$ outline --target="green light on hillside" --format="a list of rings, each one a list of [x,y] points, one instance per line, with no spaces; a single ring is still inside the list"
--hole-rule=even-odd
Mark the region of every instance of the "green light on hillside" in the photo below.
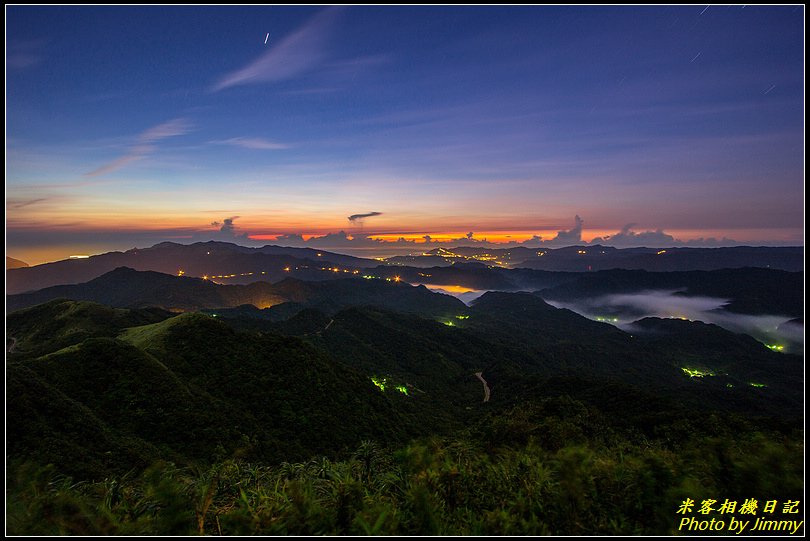
[[[384,378],[381,380],[374,376],[372,376],[371,379],[374,385],[376,385],[383,392],[385,391],[386,381],[388,381]]]
[[[395,387],[398,391],[406,395],[408,395],[408,391],[406,387],[401,385]]]
[[[713,372],[706,370],[692,368],[682,367],[681,370],[690,377],[692,378],[696,377],[701,378],[705,376],[712,376],[716,375]]]
[[[456,315],[455,317],[460,320],[464,320],[469,318],[471,316],[467,315]]]
[[[614,318],[602,316],[598,316],[595,318],[597,321],[604,322],[618,322],[618,318]]]
[[[785,348],[784,347],[783,345],[769,344],[765,344],[768,348],[774,351],[781,351]]]
[[[760,388],[764,388],[768,386],[766,384],[750,382],[748,384],[753,387]]]
[[[442,323],[448,326],[455,326],[455,323],[452,321],[442,321]]]
[[[733,384],[729,383],[727,383],[726,386],[728,388],[733,388]]]

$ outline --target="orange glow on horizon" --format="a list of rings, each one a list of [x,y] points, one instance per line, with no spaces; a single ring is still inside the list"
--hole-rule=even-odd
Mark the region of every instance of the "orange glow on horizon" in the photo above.
[[[441,289],[450,293],[458,293],[458,294],[477,291],[476,289],[468,288],[463,286],[457,285],[428,284],[421,284],[430,289]]]
[[[436,232],[426,231],[418,233],[372,233],[367,236],[373,240],[394,243],[401,239],[418,244],[426,243],[425,236],[430,236],[431,242],[440,243],[457,243],[467,241],[467,231]],[[480,242],[486,241],[495,244],[507,244],[511,242],[521,243],[529,240],[536,236],[540,236],[542,241],[550,241],[556,237],[560,230],[539,230],[529,231],[507,230],[505,231],[484,231],[474,232],[472,240]],[[614,235],[619,231],[613,229],[585,229],[582,235],[582,242],[587,243],[598,237],[603,238]],[[278,241],[283,233],[275,234],[250,234],[249,239],[257,241]],[[701,232],[689,231],[690,235],[681,237],[676,234],[672,234],[679,240],[691,240],[695,238],[713,236],[705,234],[700,235]],[[301,234],[302,238],[307,241],[335,233],[336,232],[312,233]],[[365,235],[347,234],[348,240],[354,240]]]
[[[110,227],[117,232],[143,232],[144,238],[140,239],[133,235],[131,240],[90,240],[60,243],[54,239],[49,244],[28,246],[7,246],[7,255],[23,261],[32,266],[67,259],[72,255],[94,255],[116,251],[125,251],[135,247],[147,248],[163,241],[172,241],[187,244],[197,239],[201,241],[210,239],[227,240],[221,236],[218,228],[188,228],[189,219],[180,230],[160,229],[164,224],[152,224],[148,227],[136,228],[130,224],[126,227]],[[426,250],[424,235],[429,235],[432,241],[449,248],[466,243],[466,232],[462,230],[414,232],[412,227],[407,233],[369,233],[370,238],[382,241],[378,243],[360,243],[356,246],[349,244],[314,244],[314,248],[341,252],[345,251],[366,252],[374,256],[392,256],[409,246],[395,243],[400,237],[414,243],[413,250]],[[727,229],[670,229],[663,226],[663,231],[678,241],[688,242],[692,240],[714,238],[720,240],[727,238],[750,246],[773,245],[804,246],[802,232],[787,228]],[[506,249],[509,242],[525,242],[537,234],[545,243],[557,237],[558,230],[512,230],[474,231],[473,240],[500,244]],[[68,227],[56,227],[49,230],[58,232],[75,231],[86,239],[93,239],[96,230],[100,239],[109,234],[109,230],[96,226],[83,228],[78,224]],[[590,243],[597,237],[605,238],[615,236],[620,229],[586,229],[582,233],[582,244]],[[276,241],[283,233],[249,234],[249,240],[285,245],[289,243]],[[322,230],[316,226],[301,237],[307,241],[342,229]],[[244,224],[237,221],[236,233],[241,234],[255,230],[246,219]],[[656,228],[640,226],[633,230],[636,234]],[[23,229],[18,225],[9,222],[7,226],[7,235],[10,228]],[[365,236],[355,232],[355,242]],[[43,237],[47,236],[49,231],[41,226]],[[233,238],[230,242],[240,243],[240,238]],[[649,247],[668,248],[672,246],[659,245]],[[530,243],[528,247],[537,249],[536,243]],[[608,246],[612,243],[608,239],[603,243]]]

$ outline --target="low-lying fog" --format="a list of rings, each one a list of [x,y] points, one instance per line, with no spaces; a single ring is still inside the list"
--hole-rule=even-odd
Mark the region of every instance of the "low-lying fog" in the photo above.
[[[721,309],[730,301],[721,298],[694,296],[685,296],[676,291],[647,291],[631,294],[615,294],[583,299],[571,302],[546,301],[557,308],[567,308],[593,320],[604,321],[625,329],[630,327],[634,321],[647,317],[678,318],[715,324],[733,332],[748,334],[767,345],[783,347],[783,352],[800,353],[804,350],[803,324],[790,321],[794,318],[780,315],[757,315],[733,313]]]

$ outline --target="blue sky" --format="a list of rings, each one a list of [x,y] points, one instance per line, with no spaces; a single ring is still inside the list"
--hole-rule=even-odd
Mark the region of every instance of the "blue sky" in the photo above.
[[[575,226],[574,214],[584,217],[580,240],[704,243],[803,244],[804,77],[803,6],[557,7],[53,7],[7,6],[6,234],[8,255],[38,262],[84,253],[149,245],[167,239],[233,238],[264,243],[278,235],[322,236],[343,230],[358,244],[378,245],[366,238],[451,239],[473,232],[477,239],[547,242]],[[380,214],[351,222],[347,216],[373,212]]]

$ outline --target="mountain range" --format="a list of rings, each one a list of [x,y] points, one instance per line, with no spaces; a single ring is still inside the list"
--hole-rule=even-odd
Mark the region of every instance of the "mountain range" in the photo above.
[[[210,241],[188,245],[166,242],[147,248],[108,253],[27,267],[11,268],[7,259],[6,294],[14,294],[37,290],[52,286],[87,282],[119,267],[209,279],[224,284],[246,284],[257,281],[277,281],[289,276],[309,281],[332,279],[337,274],[368,274],[393,277],[402,272],[410,283],[454,284],[476,289],[517,289],[550,287],[556,284],[542,281],[550,275],[527,271],[586,272],[615,269],[647,270],[653,272],[686,271],[755,267],[798,272],[803,270],[803,247],[669,248],[665,249],[631,248],[623,249],[601,246],[577,246],[555,249],[532,250],[525,248],[489,250],[475,247],[438,248],[417,256],[401,256],[378,261],[312,249],[271,246],[250,248],[231,243]]]
[[[536,248],[518,247],[501,249],[472,247],[436,248],[418,255],[392,257],[386,260],[386,264],[421,267],[443,266],[466,261],[477,261],[502,267],[579,272],[618,269],[658,271],[716,270],[725,268],[760,267],[794,271],[803,270],[804,252],[802,247],[754,247],[748,246],[709,248],[689,248],[679,247],[657,248],[620,248],[598,245],[579,245],[560,248]]]
[[[593,320],[560,305],[662,290],[680,301],[720,297],[726,303],[710,310],[731,319],[781,313],[802,329],[803,273],[759,268],[657,272],[617,269],[582,273],[494,267],[473,260],[430,269],[381,264],[360,268],[307,258],[290,270],[244,277],[249,283],[191,276],[204,268],[191,266],[184,275],[118,267],[79,283],[56,285],[6,296],[6,397],[9,523],[13,533],[286,533],[563,532],[668,533],[674,502],[720,494],[740,498],[753,490],[764,498],[800,498],[802,488],[804,357],[714,324],[675,318],[641,317],[621,323]],[[467,304],[423,285],[462,283],[487,291]],[[190,246],[203,264],[220,245]],[[293,255],[244,251],[245,262]],[[161,246],[155,251],[171,255],[175,246]]]
[[[120,268],[85,284],[48,288],[39,292],[8,297],[7,321],[10,387],[16,419],[30,419],[25,424],[12,423],[15,437],[11,452],[34,452],[35,434],[45,431],[57,439],[70,439],[51,412],[59,403],[71,420],[87,415],[92,421],[80,436],[94,442],[94,467],[102,468],[103,453],[130,440],[140,442],[122,456],[133,460],[179,453],[186,460],[202,457],[202,449],[184,449],[180,439],[154,440],[151,430],[173,437],[194,432],[194,440],[234,451],[239,434],[262,443],[261,459],[326,451],[293,429],[301,411],[343,411],[347,406],[325,401],[350,394],[358,399],[357,412],[377,411],[371,418],[400,419],[390,437],[404,438],[421,432],[459,428],[481,405],[482,386],[473,375],[478,372],[488,382],[493,404],[507,408],[539,392],[550,378],[584,378],[590,386],[612,381],[642,388],[701,409],[776,416],[789,421],[801,417],[803,366],[801,357],[772,351],[748,336],[698,322],[647,318],[636,323],[630,332],[549,305],[536,293],[487,292],[468,307],[455,298],[398,282],[361,279],[303,282],[288,278],[276,284],[260,282],[244,286],[217,285],[204,280]],[[359,419],[320,420],[332,439],[349,445],[375,433],[366,412]],[[371,378],[402,389],[407,401],[381,404]],[[217,412],[215,419],[187,417],[200,409]],[[285,448],[269,444],[280,436],[266,427],[285,431]],[[233,426],[203,437],[205,424]],[[139,424],[139,414],[168,425]],[[290,418],[278,418],[276,411],[283,402]],[[67,447],[79,449],[90,444],[77,438]],[[352,436],[341,440],[333,429]],[[66,454],[59,461],[69,468]]]

